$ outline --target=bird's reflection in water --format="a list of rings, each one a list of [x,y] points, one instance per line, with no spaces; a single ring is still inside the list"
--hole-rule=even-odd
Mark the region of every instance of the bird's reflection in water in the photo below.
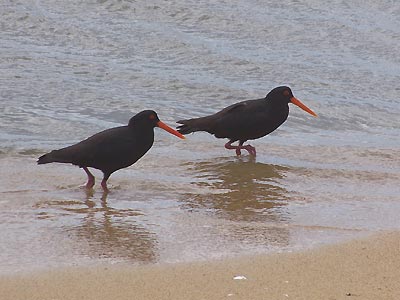
[[[209,161],[197,161],[186,164],[186,167],[194,178],[192,184],[197,187],[196,191],[197,193],[185,194],[185,199],[186,207],[192,209],[208,209],[224,217],[234,221],[261,221],[274,222],[285,221],[288,216],[284,212],[283,208],[287,202],[287,192],[280,182],[288,168],[280,166],[256,162],[254,158],[248,157],[243,158],[220,158]]]
[[[87,191],[85,201],[53,201],[48,205],[55,206],[65,212],[63,217],[72,216],[74,219],[70,226],[64,224],[64,230],[68,236],[73,238],[77,248],[83,255],[95,258],[108,258],[126,260],[140,263],[145,262],[152,262],[157,259],[156,250],[157,243],[155,235],[144,227],[137,223],[136,218],[142,215],[140,211],[127,208],[121,209],[110,207],[107,200],[107,193],[104,193],[100,199],[95,199],[93,192]],[[76,217],[80,218],[76,223]]]

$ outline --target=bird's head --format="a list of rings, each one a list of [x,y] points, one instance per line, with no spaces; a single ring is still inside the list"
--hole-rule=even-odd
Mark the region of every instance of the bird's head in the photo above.
[[[277,103],[290,103],[294,104],[302,109],[307,112],[316,117],[318,115],[314,112],[295,97],[294,97],[292,92],[290,88],[286,86],[279,86],[281,87],[277,87],[272,90],[267,94],[266,99]]]
[[[170,133],[182,139],[186,138],[181,134],[161,121],[160,120],[156,112],[152,110],[145,110],[141,112],[132,117],[129,122],[128,126],[132,128],[152,128],[157,127],[161,128]]]

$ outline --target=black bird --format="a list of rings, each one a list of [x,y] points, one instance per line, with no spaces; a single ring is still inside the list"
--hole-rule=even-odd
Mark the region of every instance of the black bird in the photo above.
[[[265,98],[244,101],[231,105],[212,115],[185,120],[181,120],[176,123],[183,124],[177,127],[178,131],[183,134],[186,134],[198,131],[205,131],[216,136],[218,138],[227,138],[230,140],[225,145],[225,149],[235,149],[237,155],[241,155],[241,149],[247,150],[250,155],[256,156],[256,149],[249,144],[243,145],[247,140],[253,140],[267,135],[272,132],[285,122],[289,113],[289,103],[293,103],[312,115],[316,117],[318,115],[294,97],[290,88],[286,86],[281,86],[275,88],[268,93]],[[239,142],[238,147],[231,144],[237,141]]]
[[[94,135],[76,144],[58,150],[54,150],[42,156],[37,160],[38,164],[43,164],[55,162],[64,163],[70,163],[78,166],[84,169],[88,177],[86,188],[91,189],[95,183],[95,179],[88,169],[90,167],[101,170],[104,175],[101,184],[104,191],[108,191],[106,182],[112,173],[120,169],[125,168],[133,164],[138,160],[152,147],[154,140],[154,127],[159,127],[183,139],[184,136],[159,120],[156,112],[148,109],[137,114],[130,119],[128,125],[105,130]]]

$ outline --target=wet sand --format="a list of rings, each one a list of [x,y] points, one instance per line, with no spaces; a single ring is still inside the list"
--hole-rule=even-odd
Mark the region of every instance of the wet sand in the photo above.
[[[50,271],[21,275],[3,275],[0,279],[0,291],[2,300],[37,299],[162,299],[214,299],[327,299],[400,299],[400,232],[393,232],[362,239],[302,252],[274,254],[248,257],[202,263],[188,263],[138,266],[118,265],[105,265],[89,268],[54,269]],[[247,279],[233,279],[237,276],[243,276]]]

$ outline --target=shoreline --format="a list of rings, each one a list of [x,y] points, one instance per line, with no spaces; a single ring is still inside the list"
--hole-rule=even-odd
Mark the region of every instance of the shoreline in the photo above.
[[[293,253],[277,253],[203,262],[134,266],[124,265],[101,265],[93,267],[77,267],[59,268],[48,271],[16,275],[0,275],[0,298],[5,300],[32,299],[44,300],[51,299],[202,299],[350,299],[400,299],[400,231],[379,233],[368,237]]]

